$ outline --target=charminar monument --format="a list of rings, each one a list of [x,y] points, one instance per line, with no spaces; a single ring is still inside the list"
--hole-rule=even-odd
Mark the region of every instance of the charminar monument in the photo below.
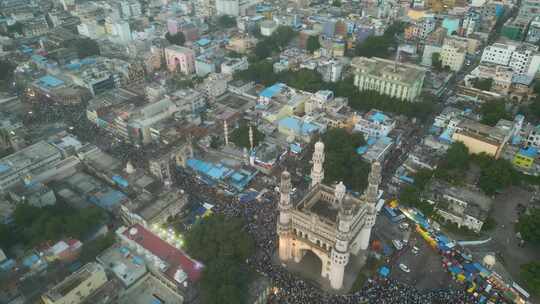
[[[371,231],[376,219],[376,205],[378,197],[378,190],[381,179],[381,166],[379,162],[373,162],[369,176],[368,187],[360,198],[354,197],[346,192],[345,185],[341,182],[334,187],[322,184],[324,173],[323,167],[325,155],[323,143],[319,141],[315,145],[311,175],[311,185],[306,195],[295,205],[291,200],[291,187],[290,174],[286,171],[282,172],[281,179],[279,209],[279,217],[277,223],[277,231],[279,239],[279,259],[283,262],[291,262],[300,263],[307,251],[312,251],[322,261],[321,277],[329,280],[331,288],[338,290],[343,287],[345,269],[351,256],[359,254],[361,250],[366,250],[369,245]]]

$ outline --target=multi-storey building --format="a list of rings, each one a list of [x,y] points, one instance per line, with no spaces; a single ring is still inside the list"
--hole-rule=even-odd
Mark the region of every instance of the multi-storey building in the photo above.
[[[515,45],[510,45],[499,43],[494,43],[494,44],[486,47],[482,53],[481,62],[483,63],[485,62],[508,66],[512,55],[512,54],[515,49]]]
[[[44,304],[78,304],[83,303],[86,298],[96,291],[108,281],[106,275],[104,268],[99,264],[94,262],[87,264],[80,269],[69,276],[61,282],[42,295],[41,298]]]
[[[399,62],[375,57],[369,58],[361,57],[357,57],[352,60],[351,65],[355,73],[354,82],[355,86],[361,91],[370,90],[399,99],[409,101],[414,101],[420,95],[425,75],[426,70],[416,65],[400,63]]]
[[[394,128],[396,124],[395,120],[386,115],[380,111],[373,109],[367,113],[362,117],[360,117],[354,127],[354,131],[361,132],[366,137],[373,137],[377,138],[387,136]]]
[[[465,60],[467,52],[467,41],[460,39],[453,39],[453,37],[447,37],[444,41],[440,55],[442,63],[442,66],[447,66],[453,71],[459,71],[463,67]]]
[[[436,180],[429,185],[426,197],[427,201],[433,204],[437,213],[446,220],[456,224],[460,227],[465,227],[479,233],[484,223],[487,218],[492,205],[492,200],[484,194],[478,191],[464,187],[455,187],[445,182]]]
[[[237,71],[245,70],[249,68],[249,64],[246,56],[241,58],[225,58],[225,60],[221,65],[221,73],[225,74],[232,75]]]
[[[165,58],[168,70],[172,72],[179,72],[184,74],[189,75],[195,72],[195,54],[193,50],[188,48],[174,45],[172,45],[165,48]]]
[[[62,158],[62,152],[52,145],[43,141],[40,141],[32,145],[18,151],[1,159],[0,160],[0,191],[4,191],[9,188],[23,181],[26,177],[39,170],[47,167],[61,160]]]

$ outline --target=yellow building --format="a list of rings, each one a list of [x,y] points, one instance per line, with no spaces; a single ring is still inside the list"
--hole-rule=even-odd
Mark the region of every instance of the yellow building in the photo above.
[[[534,161],[537,155],[537,152],[535,148],[529,147],[530,148],[522,149],[517,153],[512,161],[512,163],[516,166],[526,169],[530,169],[534,163]]]
[[[103,267],[94,262],[85,265],[79,270],[71,275],[42,295],[42,302],[45,304],[78,304],[83,302],[86,298],[92,294],[107,282],[107,278]]]
[[[458,142],[462,142],[469,149],[469,153],[474,154],[485,153],[495,158],[499,158],[501,152],[509,137],[510,132],[506,132],[502,125],[507,123],[498,123],[498,126],[492,127],[469,119],[465,119],[460,123],[459,123],[452,137],[453,141]]]

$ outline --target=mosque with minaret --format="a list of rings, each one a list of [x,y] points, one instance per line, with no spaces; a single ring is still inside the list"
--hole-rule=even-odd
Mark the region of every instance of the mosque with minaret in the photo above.
[[[287,263],[300,263],[305,254],[309,251],[313,252],[321,261],[321,277],[328,279],[332,289],[338,290],[343,288],[346,268],[351,259],[363,253],[369,246],[371,231],[376,219],[376,208],[379,186],[381,179],[381,166],[379,162],[372,162],[367,189],[359,198],[347,193],[345,185],[341,182],[333,187],[323,184],[324,174],[323,166],[325,157],[324,144],[320,141],[315,144],[311,174],[311,184],[305,195],[296,202],[291,201],[291,181],[290,174],[286,171],[282,172],[281,178],[279,207],[279,215],[277,223],[277,231],[279,239],[278,252],[280,261]]]

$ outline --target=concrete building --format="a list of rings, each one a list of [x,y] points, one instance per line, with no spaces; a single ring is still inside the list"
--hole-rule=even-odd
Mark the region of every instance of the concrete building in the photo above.
[[[447,221],[457,224],[460,227],[464,227],[478,233],[481,229],[484,223],[487,218],[493,202],[490,198],[477,190],[470,189],[465,187],[456,187],[442,181],[434,180],[428,187],[426,198],[427,201],[435,205],[436,212]]]
[[[447,66],[453,71],[459,71],[463,67],[465,60],[467,52],[467,41],[460,39],[454,39],[450,35],[450,37],[445,38],[440,55],[443,67]]]
[[[29,146],[3,158],[0,161],[0,191],[4,191],[27,178],[37,171],[42,170],[56,163],[62,159],[61,151],[54,147],[54,146],[43,141],[39,141],[33,145]]]
[[[218,15],[240,16],[244,16],[249,8],[255,5],[260,1],[256,0],[215,0],[216,11]]]
[[[261,35],[268,37],[271,36],[274,31],[278,28],[278,24],[276,21],[272,20],[266,20],[262,22],[261,23],[260,27]]]
[[[502,151],[509,138],[510,133],[497,126],[493,127],[465,118],[457,126],[452,136],[452,140],[462,142],[469,149],[469,153],[474,154],[485,153],[498,159]]]
[[[184,74],[189,75],[195,72],[195,55],[194,51],[188,48],[174,45],[172,45],[165,48],[165,57],[167,68],[170,72],[179,72]]]
[[[537,16],[529,25],[529,29],[528,27],[527,35],[525,41],[529,43],[535,44],[539,42],[540,40],[540,16]]]
[[[321,261],[321,277],[328,279],[331,287],[337,290],[343,288],[345,269],[351,260],[368,248],[372,228],[375,222],[378,192],[381,176],[381,168],[379,162],[374,162],[369,177],[369,184],[364,196],[360,199],[346,193],[346,189],[343,183],[336,185],[335,189],[320,183],[325,175],[322,167],[324,160],[324,146],[323,142],[317,142],[313,159],[312,184],[305,196],[301,197],[299,202],[295,205],[291,200],[291,187],[290,174],[286,171],[282,173],[280,190],[279,213],[277,228],[279,239],[278,252],[281,262],[301,262],[308,251],[314,253]]]
[[[248,69],[249,65],[247,58],[248,57],[244,57],[240,58],[225,58],[225,60],[221,65],[221,73],[224,74],[229,75],[233,75],[235,72],[244,70]]]
[[[396,121],[383,113],[383,112],[373,109],[368,112],[362,117],[360,117],[354,127],[354,130],[363,134],[365,138],[372,137],[378,138],[387,136],[394,128],[396,124]]]
[[[413,101],[420,96],[425,76],[425,69],[415,65],[400,63],[385,59],[374,57],[370,58],[360,57],[354,57],[351,64],[354,72],[354,84],[360,91],[369,90],[374,90],[381,94],[386,95],[407,101]]]
[[[226,76],[222,74],[212,73],[205,79],[200,87],[207,98],[211,101],[227,92],[228,84],[228,80]]]
[[[182,244],[180,240],[169,239],[168,243],[150,230],[139,224],[136,224],[129,227],[120,227],[116,232],[122,243],[130,250],[138,253],[145,261],[149,270],[158,280],[166,285],[174,291],[179,291],[184,285],[190,285],[197,282],[200,278],[203,269],[203,265],[187,256],[180,248]]]
[[[484,63],[484,62],[497,64],[500,65],[509,65],[510,60],[512,56],[513,51],[515,50],[515,46],[511,45],[501,44],[503,43],[494,43],[494,44],[486,47],[482,53],[481,62]]]
[[[104,268],[99,264],[92,262],[84,266],[45,293],[41,298],[44,304],[77,304],[81,303],[89,296],[96,291],[107,282],[107,278]]]

